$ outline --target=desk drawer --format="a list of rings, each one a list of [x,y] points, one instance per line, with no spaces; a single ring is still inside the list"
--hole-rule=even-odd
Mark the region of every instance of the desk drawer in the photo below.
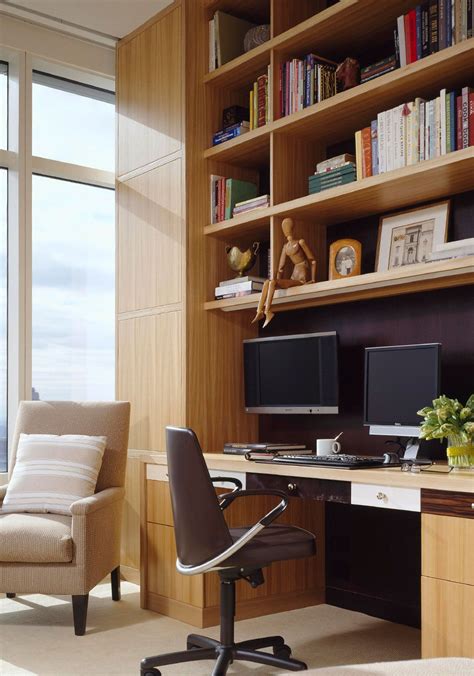
[[[351,503],[355,505],[360,505],[390,509],[419,512],[421,511],[420,502],[420,490],[413,488],[404,488],[370,484],[365,484],[353,483],[351,490]]]
[[[324,501],[336,502],[350,504],[350,482],[308,478],[265,474],[247,473],[247,487],[250,489],[276,489],[284,492],[290,497],[309,498]]]

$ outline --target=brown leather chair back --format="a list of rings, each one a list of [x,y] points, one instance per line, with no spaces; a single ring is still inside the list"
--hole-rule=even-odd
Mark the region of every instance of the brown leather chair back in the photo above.
[[[185,565],[198,565],[214,557],[230,546],[233,542],[219,504],[197,437],[191,429],[186,428],[166,427],[166,437],[168,470],[178,556],[181,563]]]

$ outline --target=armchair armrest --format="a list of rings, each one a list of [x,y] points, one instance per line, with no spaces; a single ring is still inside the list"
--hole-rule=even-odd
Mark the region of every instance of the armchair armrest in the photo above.
[[[288,506],[288,498],[283,491],[275,490],[264,490],[250,489],[248,490],[235,490],[225,495],[220,503],[221,509],[225,509],[234,500],[239,497],[244,497],[258,495],[273,495],[281,498],[279,504],[271,510],[229,547],[212,559],[199,565],[193,566],[187,566],[182,564],[178,559],[176,565],[179,572],[186,575],[191,575],[203,573],[221,567],[220,564],[233,555],[252,539],[267,526],[271,524]]]
[[[93,495],[74,502],[71,506],[71,513],[73,516],[81,516],[89,514],[99,510],[113,503],[123,499],[126,490],[122,487],[111,487]]]

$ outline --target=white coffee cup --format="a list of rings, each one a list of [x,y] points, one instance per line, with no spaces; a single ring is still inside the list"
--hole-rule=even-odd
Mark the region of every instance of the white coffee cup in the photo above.
[[[341,443],[333,439],[318,439],[316,443],[317,453],[318,456],[323,456],[330,455],[334,453],[339,453],[341,449]]]

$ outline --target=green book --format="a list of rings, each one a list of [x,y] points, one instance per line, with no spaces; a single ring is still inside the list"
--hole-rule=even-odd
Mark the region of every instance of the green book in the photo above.
[[[225,194],[225,219],[229,219],[232,218],[234,208],[237,203],[257,197],[257,185],[250,182],[237,179],[228,178],[226,179]]]

